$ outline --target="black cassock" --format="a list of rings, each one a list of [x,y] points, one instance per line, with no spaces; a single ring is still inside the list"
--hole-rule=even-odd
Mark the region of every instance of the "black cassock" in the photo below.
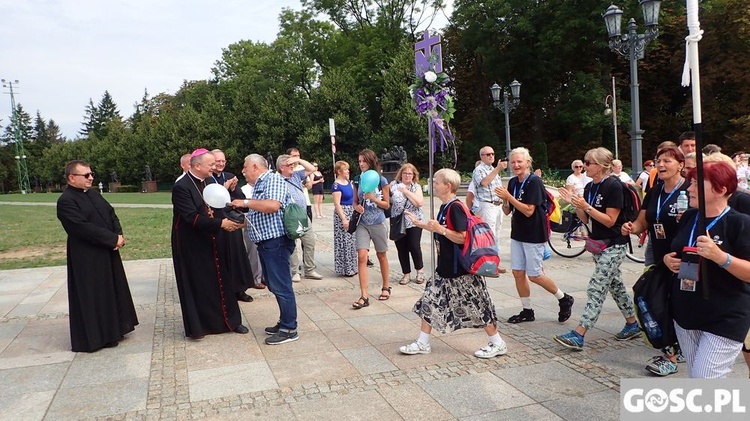
[[[229,278],[228,263],[227,256],[219,248],[222,218],[208,216],[208,207],[202,198],[203,182],[189,172],[176,182],[172,190],[173,216],[171,239],[174,268],[186,336],[194,337],[209,334],[232,331],[241,324],[241,315],[238,303]]]
[[[121,226],[112,206],[104,199],[96,189],[84,190],[68,186],[57,201],[57,216],[68,235],[67,242],[67,270],[70,330],[72,350],[76,352],[90,352],[98,350],[106,344],[120,340],[123,335],[133,331],[138,321],[119,251],[114,250],[117,244],[118,235],[122,234]]]
[[[253,286],[253,274],[250,266],[242,230],[237,230],[232,232],[222,231],[218,236],[220,250],[227,256],[228,264],[228,274],[232,292],[242,292]],[[233,174],[225,171],[220,175],[216,175],[210,178],[206,179],[206,184],[217,183],[223,185],[229,180],[235,177]],[[231,199],[238,199],[242,200],[247,198],[238,186],[230,194]],[[214,213],[215,217],[220,219],[225,217],[223,209],[214,209]]]

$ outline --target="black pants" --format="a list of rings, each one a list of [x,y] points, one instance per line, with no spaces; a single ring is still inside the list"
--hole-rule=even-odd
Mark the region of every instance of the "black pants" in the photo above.
[[[409,254],[411,254],[415,269],[420,270],[424,268],[420,241],[422,236],[422,229],[417,227],[406,228],[406,236],[395,242],[398,253],[398,257],[403,274],[411,273],[409,258]]]

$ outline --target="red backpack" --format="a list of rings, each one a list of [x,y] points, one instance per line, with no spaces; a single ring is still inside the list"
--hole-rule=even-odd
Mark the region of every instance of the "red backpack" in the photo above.
[[[500,260],[494,234],[489,225],[479,217],[471,214],[469,210],[461,201],[456,200],[450,204],[446,210],[446,224],[448,229],[454,230],[450,219],[448,216],[451,206],[455,203],[461,208],[466,215],[467,219],[467,235],[462,250],[457,243],[453,246],[460,252],[455,254],[457,257],[456,265],[460,264],[463,269],[470,274],[482,276],[497,277],[499,273]]]

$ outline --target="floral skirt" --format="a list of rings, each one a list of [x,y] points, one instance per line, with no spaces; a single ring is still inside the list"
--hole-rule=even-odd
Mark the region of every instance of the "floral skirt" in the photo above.
[[[343,223],[337,212],[334,212],[333,217],[334,251],[334,270],[338,275],[349,276],[356,275],[358,271],[357,260],[357,251],[355,245],[354,235],[347,232],[343,227]],[[346,217],[349,218],[354,211],[352,205],[341,205]]]
[[[463,328],[482,328],[494,323],[498,320],[494,304],[493,304],[483,277],[471,275],[465,275],[455,278],[441,278],[436,273],[434,279],[427,281],[423,295],[414,305],[413,311],[430,324],[435,329],[442,333],[446,333]]]

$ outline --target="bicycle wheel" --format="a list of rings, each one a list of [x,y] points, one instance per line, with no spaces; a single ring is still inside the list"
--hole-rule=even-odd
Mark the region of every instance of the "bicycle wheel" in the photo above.
[[[648,235],[641,236],[635,234],[631,234],[629,238],[630,243],[627,245],[626,252],[626,257],[631,260],[637,263],[645,263],[645,255],[647,247],[648,241]]]
[[[564,233],[551,232],[548,243],[552,251],[562,257],[571,258],[579,256],[585,252],[585,240],[589,235],[589,230],[588,226],[584,224],[580,224],[576,228]]]

